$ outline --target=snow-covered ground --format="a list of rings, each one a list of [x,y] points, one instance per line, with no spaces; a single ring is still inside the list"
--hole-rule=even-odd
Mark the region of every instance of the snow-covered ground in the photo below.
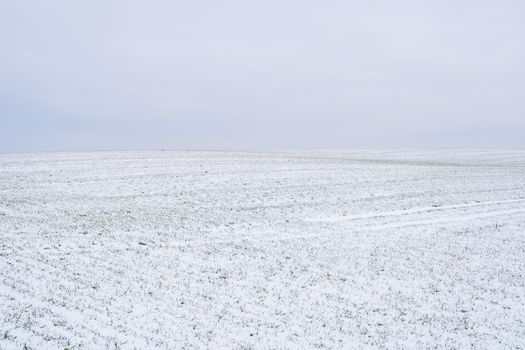
[[[118,152],[0,155],[0,349],[110,349],[242,349],[383,348],[422,349],[426,348],[521,349],[525,348],[525,151],[449,150],[307,151],[263,153],[219,152]]]

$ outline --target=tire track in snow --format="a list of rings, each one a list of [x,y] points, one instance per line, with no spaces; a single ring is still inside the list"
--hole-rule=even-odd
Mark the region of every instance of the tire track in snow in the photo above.
[[[525,199],[512,199],[514,200],[495,201],[477,202],[461,204],[446,205],[440,206],[420,207],[380,212],[373,212],[353,215],[322,218],[304,218],[303,220],[307,222],[336,222],[357,220],[362,219],[377,218],[391,216],[402,216],[408,214],[424,213],[429,212],[450,210],[451,209],[468,208],[472,207],[493,205],[514,203],[525,202]]]
[[[507,210],[483,212],[475,214],[458,216],[438,219],[416,220],[376,225],[365,225],[352,227],[352,232],[358,232],[379,230],[395,228],[411,227],[451,223],[464,222],[480,219],[486,219],[496,217],[525,213],[525,208],[523,209]],[[306,239],[328,237],[338,234],[348,233],[348,230],[344,230],[344,232],[318,233],[303,235],[281,235],[277,232],[268,233],[268,235],[273,235],[273,237],[265,238],[255,238],[255,235],[244,236],[240,236],[235,239],[227,240],[222,239],[202,240],[195,240],[183,242],[178,242],[158,248],[167,249],[171,249],[183,247],[191,247],[211,245],[223,245],[247,243],[275,242]],[[256,235],[261,236],[261,234]]]

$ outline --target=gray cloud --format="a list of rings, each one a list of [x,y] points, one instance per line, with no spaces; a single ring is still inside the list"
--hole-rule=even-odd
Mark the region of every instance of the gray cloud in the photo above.
[[[525,147],[525,39],[525,3],[521,1],[338,1],[323,3],[316,1],[223,1],[114,1],[110,2],[30,1],[0,1],[0,117],[4,126],[0,132],[0,152],[21,151],[144,148],[232,148],[245,149],[335,147],[429,146]]]

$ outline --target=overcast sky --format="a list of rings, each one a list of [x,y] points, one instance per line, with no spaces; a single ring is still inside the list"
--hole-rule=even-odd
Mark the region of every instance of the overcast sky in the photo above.
[[[221,1],[53,1],[0,0],[0,152],[123,149],[256,149],[450,146],[487,147],[525,147],[525,0],[388,1],[229,0]]]

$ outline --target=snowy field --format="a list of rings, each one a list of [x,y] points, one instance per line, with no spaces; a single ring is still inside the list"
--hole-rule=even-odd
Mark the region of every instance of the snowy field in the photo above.
[[[0,155],[0,349],[206,349],[437,349],[525,349],[525,151],[442,150],[378,151],[326,151],[255,153],[227,152],[115,152]]]

